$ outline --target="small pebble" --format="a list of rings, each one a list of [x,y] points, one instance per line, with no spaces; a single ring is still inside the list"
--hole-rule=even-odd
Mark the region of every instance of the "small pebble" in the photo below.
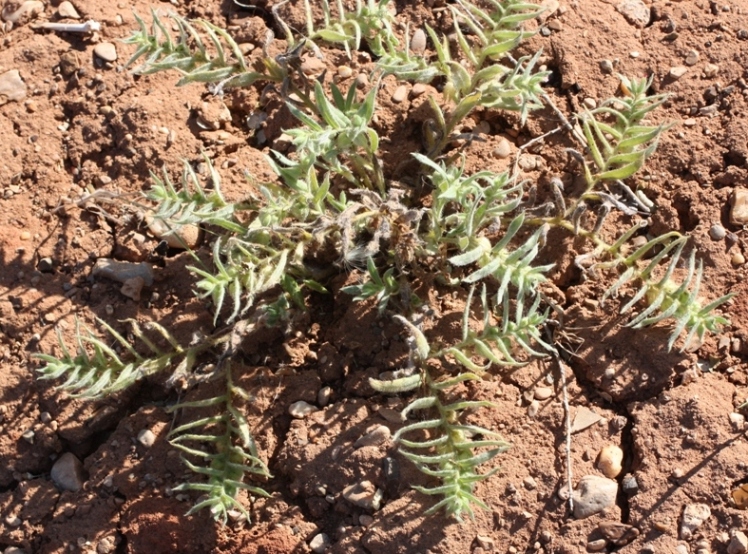
[[[419,55],[423,54],[426,49],[426,35],[422,28],[418,28],[414,33],[410,43],[410,49],[414,54]]]
[[[142,429],[138,434],[137,439],[140,444],[149,449],[155,443],[156,439],[156,435],[149,429]]]
[[[548,21],[547,26],[550,29],[557,32],[561,31],[563,28],[563,26],[560,20],[556,19],[551,19],[553,20]]]
[[[44,12],[45,8],[44,3],[38,0],[26,0],[19,5],[14,11],[12,8],[18,4],[8,1],[2,11],[2,17],[5,21],[17,24],[23,23],[28,20],[34,19]]]
[[[14,69],[0,74],[0,106],[10,101],[20,101],[25,98],[27,91],[26,86],[22,79],[18,70]]]
[[[509,157],[511,154],[511,146],[509,141],[505,138],[501,138],[497,146],[493,150],[493,154],[495,157],[503,159]]]
[[[81,19],[79,14],[71,2],[64,0],[58,7],[58,14],[60,18]]]
[[[688,504],[684,509],[679,533],[679,537],[684,540],[690,540],[693,536],[694,532],[711,516],[711,510],[707,504]]]
[[[326,386],[321,388],[317,395],[317,401],[320,406],[324,407],[328,405],[332,397],[334,391],[333,391],[332,387]]]
[[[484,551],[489,552],[494,551],[495,547],[495,543],[494,539],[489,536],[482,535],[478,535],[475,537],[475,541],[478,547],[482,548]]]
[[[748,189],[736,187],[733,192],[731,199],[730,223],[734,225],[741,226],[748,224]]]
[[[391,435],[390,429],[384,425],[377,425],[367,429],[365,434],[360,437],[354,444],[355,449],[365,446],[375,446],[383,444],[389,440]]]
[[[650,22],[651,15],[650,8],[641,0],[623,0],[616,6],[616,10],[623,15],[626,20],[632,25],[638,28],[645,28]]]
[[[537,161],[534,156],[525,154],[520,156],[518,163],[519,167],[524,171],[531,171],[537,168]]]
[[[524,487],[528,490],[535,490],[537,487],[537,483],[533,477],[529,476],[523,480]]]
[[[744,256],[741,252],[737,251],[738,252],[733,253],[731,257],[731,262],[733,266],[740,266],[744,264],[746,260]]]
[[[696,119],[692,118],[687,118],[687,119],[683,121],[683,125],[687,127],[692,127],[696,125],[697,123]]]
[[[599,552],[605,549],[607,545],[607,541],[604,539],[598,539],[587,542],[586,549],[591,552]]]
[[[671,67],[671,68],[669,72],[669,76],[674,79],[678,79],[682,77],[688,70],[689,69],[685,66],[679,66]]]
[[[415,84],[414,84],[410,92],[410,97],[412,98],[416,98],[420,96],[426,92],[427,88],[425,84],[421,83],[417,83]]]
[[[31,238],[31,233],[27,231],[23,231],[20,235],[20,239],[24,241],[30,240]]]
[[[94,48],[94,52],[96,56],[106,62],[113,62],[117,60],[117,53],[116,48],[114,44],[109,42],[102,42],[97,44]]]
[[[729,414],[729,418],[733,431],[738,432],[742,432],[745,428],[745,416],[739,413],[733,412]]]
[[[596,100],[590,97],[588,97],[583,99],[583,105],[589,109],[594,109],[598,106]]]
[[[288,412],[291,416],[297,419],[302,419],[312,413],[317,411],[318,408],[304,401],[300,400],[291,404],[289,407]]]
[[[712,239],[716,241],[724,239],[726,236],[726,231],[721,225],[715,224],[710,227],[709,234]]]
[[[621,483],[623,491],[629,496],[632,496],[639,492],[639,487],[638,482],[634,476],[630,474],[626,474],[623,479]]]
[[[22,523],[22,519],[17,516],[14,516],[10,515],[5,518],[5,522],[8,526],[13,528],[20,527]]]
[[[365,514],[363,514],[359,516],[359,524],[363,526],[363,527],[367,527],[371,526],[374,522],[374,518],[372,516]]]
[[[302,61],[300,68],[303,73],[307,75],[312,75],[321,74],[326,68],[324,62],[315,56],[309,56]]]
[[[574,502],[574,516],[578,519],[589,517],[604,510],[605,509],[614,505],[618,489],[618,483],[613,480],[593,475],[588,475],[581,478],[573,494]]]
[[[380,508],[383,497],[383,491],[377,488],[374,484],[369,481],[363,481],[347,486],[342,490],[342,495],[345,500],[354,505],[364,509],[375,511]]]
[[[538,413],[540,408],[540,404],[537,400],[533,400],[530,404],[527,409],[527,413],[530,418],[534,418],[536,417]]]
[[[639,58],[640,56],[640,52],[636,51],[631,51],[629,54],[630,57],[634,59]]]
[[[553,390],[549,387],[536,387],[534,391],[534,398],[541,401],[550,398],[553,394]]]
[[[324,553],[331,544],[331,541],[328,535],[324,533],[319,533],[313,537],[309,544],[309,546],[314,553],[319,554]]]
[[[719,71],[719,65],[709,63],[704,66],[703,73],[706,78],[710,78],[716,76]]]
[[[395,103],[401,103],[407,98],[408,90],[406,85],[399,85],[395,91],[392,96],[392,101]]]
[[[615,445],[607,445],[599,452],[597,466],[604,475],[610,479],[613,479],[619,475],[622,470],[623,452],[621,448]]]
[[[368,89],[369,87],[369,79],[367,74],[365,73],[359,73],[357,76],[355,81],[356,83],[357,88],[362,89]]]
[[[59,490],[77,492],[82,488],[84,481],[84,471],[83,466],[79,459],[70,452],[66,452],[55,462],[51,470],[50,477]]]
[[[740,531],[735,531],[731,539],[727,549],[727,554],[744,554],[748,553],[748,537],[744,532]]]
[[[687,55],[685,59],[685,63],[687,66],[691,66],[695,65],[698,61],[699,57],[699,52],[695,50],[690,50]]]
[[[48,257],[40,259],[37,265],[37,269],[43,273],[50,273],[54,271],[54,263],[52,259]]]
[[[339,67],[337,72],[339,77],[342,79],[346,79],[352,76],[353,72],[353,71],[349,66],[343,65]]]
[[[613,62],[607,59],[604,59],[599,62],[600,70],[605,74],[612,74],[614,70]]]

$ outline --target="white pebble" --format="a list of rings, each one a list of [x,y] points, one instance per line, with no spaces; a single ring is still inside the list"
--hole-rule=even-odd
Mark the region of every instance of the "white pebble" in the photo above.
[[[156,439],[156,435],[149,429],[142,429],[138,434],[137,439],[140,444],[148,448],[154,445]]]
[[[367,429],[366,433],[359,438],[354,444],[355,449],[365,446],[375,446],[383,444],[389,440],[391,436],[390,429],[384,425],[377,425]]]
[[[304,401],[300,400],[291,404],[289,407],[288,412],[291,416],[297,419],[303,419],[308,415],[318,410],[318,408]]]
[[[689,504],[684,508],[679,535],[682,540],[690,540],[693,536],[694,532],[711,516],[711,511],[708,505],[704,504]]]
[[[324,533],[319,533],[313,537],[309,544],[309,546],[314,553],[319,554],[324,553],[331,544],[329,536]]]

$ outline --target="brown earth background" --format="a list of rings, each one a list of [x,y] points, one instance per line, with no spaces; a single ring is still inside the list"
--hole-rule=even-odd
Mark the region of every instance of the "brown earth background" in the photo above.
[[[730,492],[748,480],[748,434],[736,408],[748,398],[748,314],[744,229],[730,223],[730,199],[737,188],[748,186],[748,3],[744,0],[648,2],[649,20],[633,25],[619,12],[616,0],[547,0],[548,13],[528,26],[542,31],[522,46],[520,54],[543,49],[541,62],[555,73],[545,90],[566,115],[618,93],[618,74],[654,77],[653,90],[671,95],[655,118],[676,123],[636,181],[657,205],[650,230],[656,234],[675,229],[690,236],[705,265],[703,296],[709,301],[731,291],[737,294],[725,310],[733,325],[692,353],[667,352],[667,329],[629,330],[611,302],[603,308],[595,301],[607,283],[583,282],[569,267],[583,245],[567,237],[554,245],[557,266],[551,274],[567,313],[568,346],[574,350],[567,373],[572,416],[587,408],[602,417],[599,422],[571,437],[574,476],[601,475],[595,464],[600,449],[612,443],[625,452],[617,504],[590,518],[575,520],[558,493],[565,482],[564,417],[559,380],[549,361],[540,361],[465,389],[471,397],[494,401],[499,409],[478,411],[475,422],[501,432],[514,447],[500,458],[501,470],[476,489],[491,508],[460,524],[441,515],[421,515],[434,502],[409,487],[428,483],[390,443],[356,448],[353,443],[374,424],[397,430],[390,411],[404,407],[404,399],[377,396],[367,379],[403,363],[407,349],[401,327],[368,303],[355,304],[339,288],[358,279],[344,273],[288,335],[273,335],[246,348],[241,383],[252,395],[248,416],[273,477],[265,485],[272,497],[254,502],[251,522],[217,526],[205,512],[184,516],[196,497],[171,491],[189,474],[165,437],[174,419],[165,409],[177,399],[158,379],[98,403],[74,400],[54,391],[54,383],[36,381],[34,352],[56,350],[56,326],[71,345],[76,317],[95,329],[95,315],[123,328],[120,319],[157,320],[183,341],[212,330],[210,307],[192,296],[188,253],[169,251],[154,282],[137,301],[122,295],[118,283],[90,277],[96,259],[150,260],[158,241],[144,232],[132,210],[125,205],[76,201],[95,189],[135,196],[149,188],[149,171],[179,173],[183,159],[204,173],[203,151],[214,161],[228,199],[241,200],[251,183],[274,179],[264,157],[293,120],[276,95],[261,99],[264,84],[215,97],[201,84],[175,89],[176,74],[136,77],[122,67],[134,49],[118,42],[136,28],[133,10],[147,19],[151,9],[212,21],[258,52],[265,41],[270,3],[260,0],[252,10],[226,0],[165,3],[97,1],[75,3],[82,20],[99,20],[103,29],[92,37],[35,30],[35,23],[60,19],[56,0],[34,18],[6,27],[0,38],[0,74],[18,69],[26,94],[0,106],[0,545],[8,553],[114,552],[119,553],[304,553],[319,532],[330,536],[329,552],[358,554],[524,552],[742,552],[735,531],[748,532],[748,511],[735,505]],[[396,82],[388,77],[379,93],[376,127],[383,141],[385,175],[393,179],[407,152],[420,150],[420,126],[427,115],[426,94],[393,103]],[[509,161],[493,155],[502,138],[516,147],[558,125],[552,110],[542,110],[524,127],[515,115],[488,111],[474,114],[466,126],[481,126],[481,139],[466,147],[466,169],[504,169]],[[570,141],[560,134],[530,150],[525,177],[541,182],[576,171],[562,150]],[[448,34],[447,13],[438,2],[398,2],[398,33],[427,24]],[[85,484],[79,492],[59,492],[49,477],[54,460],[67,451],[79,457],[85,469]],[[459,332],[461,302],[432,290],[428,299],[439,317],[432,332],[446,338]],[[387,492],[381,509],[370,513],[343,500],[342,489],[367,479]],[[333,77],[344,64],[353,70],[342,86],[374,68],[369,57],[325,49],[325,63]],[[678,536],[684,510],[690,504],[706,504],[712,513],[688,540]],[[321,387],[331,387],[329,403],[303,420],[288,416],[288,405],[301,399],[316,405]],[[282,11],[291,25],[303,29],[303,2],[291,1]],[[114,42],[118,59],[105,63],[93,53],[97,42]],[[144,429],[156,435],[150,446],[137,439]],[[259,128],[247,121],[261,111],[268,115]],[[728,232],[716,240],[709,234],[715,224]],[[199,256],[209,260],[209,247],[203,244]]]

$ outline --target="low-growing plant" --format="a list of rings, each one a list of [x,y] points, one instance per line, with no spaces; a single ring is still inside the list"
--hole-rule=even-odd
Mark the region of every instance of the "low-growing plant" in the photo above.
[[[494,431],[470,422],[473,410],[492,407],[490,402],[465,398],[464,384],[555,351],[544,332],[557,308],[542,292],[555,258],[550,252],[539,262],[550,232],[577,236],[589,249],[575,260],[584,277],[609,283],[600,301],[626,294],[621,313],[640,310],[628,323],[636,328],[673,321],[670,349],[684,332],[683,349],[729,322],[715,311],[730,295],[704,305],[699,297],[702,269],[693,252],[686,257],[685,278],[678,280],[688,238],[674,231],[632,247],[632,238],[644,231],[653,203],[628,184],[656,149],[658,139],[669,126],[646,123],[665,96],[649,94],[651,80],[620,77],[623,94],[575,117],[569,135],[577,145],[567,150],[584,178],[584,190],[570,195],[559,177],[551,179],[547,192],[520,178],[518,170],[466,172],[454,134],[466,116],[478,109],[517,111],[522,123],[548,101],[542,87],[550,72],[537,70],[540,53],[516,60],[510,55],[531,33],[521,25],[539,14],[541,7],[516,0],[489,0],[490,11],[464,0],[449,5],[457,44],[427,25],[434,57],[410,52],[410,37],[396,38],[389,2],[368,0],[349,13],[339,1],[335,14],[325,0],[321,27],[315,23],[307,0],[307,37],[289,36],[290,51],[272,58],[267,47],[249,64],[229,34],[209,23],[171,16],[180,32],[175,41],[155,12],[151,29],[139,18],[140,29],[127,41],[138,48],[130,63],[146,58],[135,72],[181,71],[180,83],[207,82],[222,88],[275,82],[299,125],[286,131],[294,148],[288,156],[274,151],[268,161],[278,177],[276,182],[253,185],[247,199],[234,204],[223,199],[218,172],[209,164],[209,186],[205,186],[186,163],[180,186],[156,174],[147,196],[155,205],[155,215],[177,232],[181,226],[199,224],[213,231],[212,267],[190,267],[198,296],[211,300],[217,332],[193,345],[181,346],[163,326],[149,324],[170,346],[164,351],[132,321],[133,336],[153,354],[144,355],[110,325],[100,322],[125,354],[119,353],[89,331],[79,331],[75,355],[60,341],[62,356],[40,354],[42,378],[67,378],[61,388],[83,397],[99,398],[161,371],[171,371],[170,385],[189,387],[195,368],[211,353],[217,357],[210,379],[223,380],[224,393],[207,399],[177,403],[173,410],[208,409],[213,414],[178,426],[170,434],[171,442],[186,454],[187,467],[206,479],[181,486],[203,494],[194,509],[206,507],[224,523],[230,510],[247,511],[236,495],[242,488],[257,496],[265,493],[252,476],[270,477],[242,408],[249,395],[233,380],[231,366],[237,347],[259,327],[288,324],[294,312],[305,309],[308,292],[326,293],[329,281],[310,263],[324,250],[338,256],[332,272],[358,271],[360,282],[341,289],[356,301],[372,300],[382,317],[393,316],[405,329],[410,350],[408,363],[393,374],[370,380],[378,393],[414,395],[401,415],[423,414],[396,431],[402,454],[437,484],[415,488],[440,498],[428,512],[442,509],[457,518],[485,505],[475,493],[475,485],[496,472],[481,469],[510,446]],[[381,168],[380,138],[374,121],[381,76],[437,84],[442,94],[429,99],[434,117],[424,126],[424,151],[411,153],[421,169],[414,182],[428,187],[403,185]],[[320,55],[323,44],[342,46],[348,54],[364,45],[379,59],[370,90],[359,95],[354,85],[345,92],[323,79],[311,81],[298,69],[299,55]],[[455,292],[465,301],[461,338],[453,344],[437,344],[429,339],[428,305],[418,294],[424,283]],[[632,224],[610,241],[603,225],[611,212]]]

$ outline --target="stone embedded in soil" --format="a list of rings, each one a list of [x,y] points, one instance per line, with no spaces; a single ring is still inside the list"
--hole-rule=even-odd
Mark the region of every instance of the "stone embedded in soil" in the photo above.
[[[611,542],[617,546],[623,546],[630,543],[638,537],[640,533],[639,530],[631,525],[619,522],[602,522],[598,527],[601,533]]]
[[[426,48],[426,35],[423,29],[418,28],[414,33],[410,43],[410,48],[413,53],[417,55],[422,55]]]
[[[716,224],[711,226],[709,233],[710,237],[714,240],[720,240],[724,239],[726,235],[726,230],[720,225]]]
[[[384,425],[377,425],[367,429],[365,434],[355,441],[354,447],[358,448],[366,446],[377,446],[385,443],[390,439],[391,435],[390,429]]]
[[[317,401],[320,406],[324,407],[328,405],[333,395],[333,391],[332,387],[326,386],[320,389],[317,395]]]
[[[300,400],[291,404],[289,407],[288,412],[291,416],[297,419],[302,419],[314,412],[318,411],[318,408],[304,401]]]
[[[604,539],[597,539],[588,542],[586,546],[586,550],[590,552],[599,552],[604,550],[607,546],[607,541]]]
[[[694,65],[698,62],[699,56],[699,52],[695,50],[690,50],[687,55],[685,59],[685,64],[689,66],[693,66]]]
[[[319,533],[313,537],[309,544],[310,549],[315,553],[318,554],[324,553],[331,544],[331,541],[328,535],[324,533]]]
[[[152,216],[147,214],[145,219],[150,233],[157,239],[164,240],[170,248],[181,249],[194,249],[199,245],[201,237],[201,231],[198,225],[191,224],[187,224],[179,226],[173,223]]]
[[[651,16],[650,10],[642,0],[623,0],[616,8],[619,13],[621,13],[628,22],[638,28],[644,28],[649,24]]]
[[[615,445],[607,445],[602,448],[598,456],[597,468],[608,478],[613,479],[619,475],[622,470],[623,452],[621,448]]]
[[[675,66],[670,68],[669,72],[669,76],[673,79],[678,79],[687,73],[688,69],[686,66],[681,65],[679,66]]]
[[[142,429],[138,434],[137,439],[140,444],[148,448],[154,445],[156,439],[156,435],[149,429]]]
[[[11,101],[19,101],[24,99],[27,93],[25,82],[21,79],[19,70],[13,69],[0,74],[0,106],[1,106]]]
[[[58,14],[60,18],[81,19],[79,14],[71,2],[64,0],[58,7]]]
[[[2,11],[2,19],[15,24],[19,24],[37,17],[44,12],[45,6],[43,2],[38,0],[27,0],[15,9],[13,9],[17,4],[13,2],[7,2]]]
[[[733,412],[729,414],[729,418],[732,428],[734,432],[742,432],[745,428],[745,416],[739,413]]]
[[[355,484],[347,486],[342,493],[344,499],[350,503],[361,508],[374,511],[378,510],[381,506],[383,491],[370,482],[365,480]]]
[[[50,476],[55,485],[61,490],[76,492],[82,488],[84,481],[84,471],[82,463],[74,454],[67,452],[62,455],[55,463],[52,468]]]
[[[744,554],[748,553],[748,536],[741,531],[736,531],[733,535],[728,546],[727,550],[727,554]]]
[[[94,47],[94,53],[97,57],[106,62],[113,62],[117,60],[117,53],[116,48],[114,44],[109,42],[101,42]]]
[[[141,300],[141,293],[145,283],[144,279],[141,277],[134,277],[126,280],[123,284],[120,290],[121,294],[137,302]]]
[[[541,401],[550,398],[553,394],[553,390],[549,387],[536,387],[534,391],[534,398]]]
[[[578,408],[571,427],[571,433],[575,433],[586,429],[602,420],[602,417],[591,410],[583,406]]]
[[[104,277],[119,282],[124,283],[133,278],[138,277],[142,278],[146,286],[152,286],[154,279],[154,272],[152,267],[146,262],[136,263],[116,261],[108,258],[99,258],[96,262],[92,270],[92,277]]]
[[[37,265],[38,270],[43,273],[52,273],[54,270],[54,261],[50,257],[45,257],[40,259]]]
[[[475,543],[486,552],[492,552],[495,547],[495,543],[494,539],[489,536],[481,535],[476,535],[475,539]]]
[[[493,153],[494,156],[501,159],[508,158],[511,154],[511,146],[509,142],[506,138],[501,138],[496,147],[494,148]]]
[[[733,225],[738,225],[740,226],[748,224],[748,189],[739,188],[735,188],[731,198],[730,221]]]
[[[406,85],[399,85],[395,91],[392,96],[392,101],[395,103],[402,103],[407,97],[408,90]]]
[[[580,519],[586,518],[598,513],[609,507],[615,505],[615,501],[618,489],[617,481],[593,475],[588,475],[581,478],[576,489],[573,493],[574,503],[574,514],[575,518]]]
[[[612,74],[614,70],[613,62],[607,59],[604,59],[599,62],[600,70],[605,74]]]
[[[623,490],[627,496],[633,496],[638,492],[639,488],[638,482],[634,476],[630,474],[626,474],[622,479],[621,484]]]
[[[679,532],[679,537],[684,540],[690,540],[693,536],[694,532],[711,516],[711,511],[708,505],[704,504],[688,504],[685,508],[683,514]]]

